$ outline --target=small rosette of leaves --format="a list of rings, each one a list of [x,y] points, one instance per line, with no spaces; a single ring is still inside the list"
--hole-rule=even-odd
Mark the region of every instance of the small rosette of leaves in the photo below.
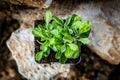
[[[55,58],[59,60],[60,63],[64,64],[67,60],[68,59],[74,59],[78,58],[80,54],[79,47],[80,46],[83,44],[87,44],[91,41],[88,38],[91,28],[91,22],[89,21],[85,21],[83,22],[81,18],[75,14],[71,15],[73,16],[68,16],[66,20],[65,21],[55,16],[54,17],[50,11],[47,11],[45,14],[44,18],[45,22],[44,24],[40,24],[35,28],[32,30],[32,34],[36,37],[38,37],[39,40],[36,41],[40,44],[40,51],[36,53],[35,57],[38,61],[42,59],[44,57],[48,57],[50,55],[50,51],[53,50],[56,54],[55,53]]]

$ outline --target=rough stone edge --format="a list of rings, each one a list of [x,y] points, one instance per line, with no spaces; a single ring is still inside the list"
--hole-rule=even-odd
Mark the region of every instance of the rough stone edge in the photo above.
[[[9,48],[15,61],[16,61],[18,68],[18,70],[20,74],[27,78],[27,79],[34,80],[35,79],[35,80],[41,80],[42,79],[42,80],[49,80],[50,78],[52,78],[52,80],[56,80],[58,76],[63,76],[63,77],[67,77],[67,75],[69,72],[70,71],[70,64],[65,64],[65,65],[62,65],[58,63],[58,64],[54,64],[53,62],[52,64],[39,64],[35,62],[35,60],[34,60],[34,64],[33,65],[36,64],[41,67],[42,69],[44,69],[43,72],[47,72],[48,69],[48,73],[52,71],[49,71],[49,69],[51,69],[56,72],[52,72],[51,76],[50,74],[48,74],[48,77],[46,75],[43,76],[43,75],[38,78],[31,78],[27,75],[28,74],[27,72],[23,73],[23,70],[24,70],[23,67],[22,68],[18,59],[17,56],[14,55],[15,54],[15,51],[12,50],[11,43],[9,42],[15,37],[15,32],[17,32],[18,30],[21,30],[21,29],[27,29],[24,27],[25,24],[23,24],[21,25],[21,28],[18,29],[18,30],[17,30],[11,34],[11,37],[9,38],[9,40],[7,40],[6,44],[7,44],[8,47]],[[48,68],[44,69],[46,65],[48,66]],[[54,69],[51,68],[49,67],[53,67]],[[34,40],[32,44],[34,44]],[[56,71],[54,69],[56,69]],[[34,55],[33,56],[34,57]],[[26,68],[27,69],[27,68]],[[40,72],[40,71],[39,72]],[[25,75],[26,74],[26,75]],[[54,77],[54,78],[53,78]]]

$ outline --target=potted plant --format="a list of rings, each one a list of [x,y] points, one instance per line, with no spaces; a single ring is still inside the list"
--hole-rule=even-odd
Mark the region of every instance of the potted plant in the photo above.
[[[35,54],[36,52],[35,57],[36,61],[40,61],[44,62],[48,61],[49,62],[59,61],[62,65],[63,64],[67,62],[71,63],[71,61],[72,59],[74,63],[74,60],[79,60],[80,52],[80,51],[79,47],[83,44],[87,44],[91,41],[88,38],[91,28],[91,23],[92,22],[88,21],[83,22],[81,18],[75,14],[71,15],[73,16],[68,16],[66,20],[63,20],[55,16],[54,17],[50,11],[45,12],[44,21],[43,20],[39,21],[42,22],[36,26],[32,31],[32,33],[35,37],[35,47],[36,45]]]

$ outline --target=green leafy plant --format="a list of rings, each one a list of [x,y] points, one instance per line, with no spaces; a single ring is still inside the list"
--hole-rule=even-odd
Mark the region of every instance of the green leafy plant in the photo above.
[[[63,20],[55,16],[54,17],[50,11],[47,11],[45,14],[44,18],[45,22],[44,24],[40,24],[35,28],[32,30],[32,33],[34,36],[39,38],[40,39],[36,41],[40,44],[40,51],[36,53],[35,57],[38,61],[42,59],[42,57],[48,57],[50,55],[50,51],[53,50],[56,54],[55,53],[55,58],[59,60],[60,63],[64,64],[67,60],[68,59],[74,59],[78,58],[80,54],[79,47],[80,46],[83,44],[87,44],[91,41],[88,38],[91,28],[91,23],[92,22],[88,21],[83,22],[81,18],[75,14],[71,15],[73,16],[68,16],[66,20]]]

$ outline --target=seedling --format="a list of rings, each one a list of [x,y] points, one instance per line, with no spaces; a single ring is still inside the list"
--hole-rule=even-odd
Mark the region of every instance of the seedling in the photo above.
[[[50,11],[47,11],[45,14],[44,18],[45,22],[44,24],[40,24],[35,28],[32,30],[32,34],[36,37],[38,37],[38,41],[37,39],[38,44],[40,44],[40,51],[36,53],[35,57],[37,61],[41,60],[43,57],[47,57],[52,53],[50,53],[52,49],[55,53],[55,58],[59,60],[59,62],[63,64],[66,63],[67,59],[74,59],[78,58],[80,54],[79,47],[80,46],[83,44],[87,44],[91,41],[88,38],[91,28],[91,23],[92,22],[88,21],[83,22],[81,18],[78,15],[74,14],[72,16],[68,16],[66,20],[63,20],[55,16],[54,17]]]

